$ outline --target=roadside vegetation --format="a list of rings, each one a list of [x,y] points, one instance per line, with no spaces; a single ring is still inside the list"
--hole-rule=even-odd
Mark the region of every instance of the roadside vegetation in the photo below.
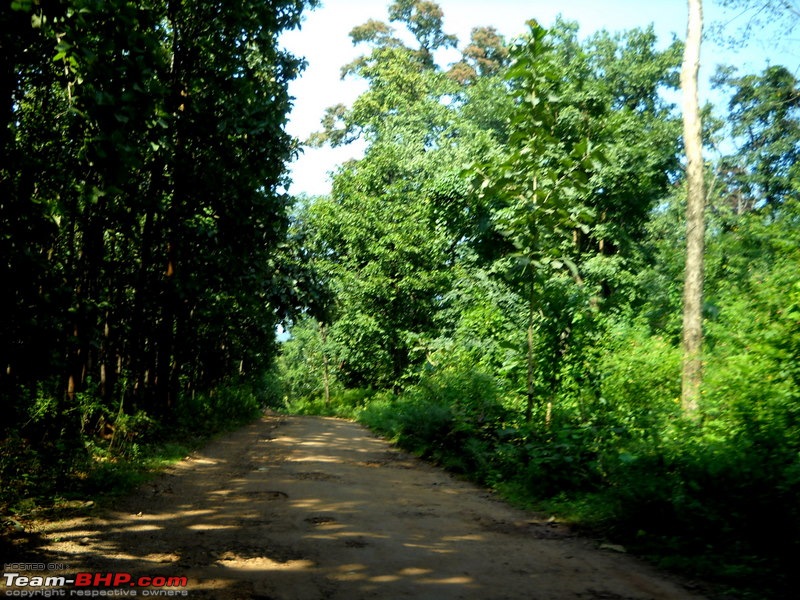
[[[441,13],[406,2],[393,2],[388,23],[372,22],[353,30],[352,39],[365,47],[365,55],[344,69],[370,85],[351,107],[332,107],[315,142],[337,145],[359,136],[368,141],[365,156],[340,168],[330,196],[301,199],[291,227],[329,291],[321,304],[293,323],[279,361],[286,410],[308,414],[332,414],[356,419],[415,453],[494,489],[515,502],[549,512],[682,573],[719,584],[722,596],[784,598],[794,583],[792,558],[800,553],[800,355],[800,90],[795,76],[779,65],[751,75],[720,66],[714,84],[730,104],[704,108],[704,135],[707,146],[703,377],[696,409],[681,404],[682,297],[686,239],[680,112],[664,98],[677,87],[683,45],[659,46],[651,29],[580,36],[576,24],[560,21],[547,31],[530,21],[526,35],[509,43],[489,28],[476,27],[459,63],[440,67],[432,57],[453,41],[441,30]],[[418,45],[402,43],[401,28],[408,29]]]
[[[5,438],[0,455],[0,466],[4,483],[1,499],[5,502],[3,514],[15,519],[84,504],[113,501],[114,497],[127,494],[164,468],[182,459],[218,434],[233,430],[260,417],[268,405],[276,406],[280,399],[274,382],[263,386],[240,382],[216,389],[213,393],[182,399],[175,411],[175,423],[163,423],[139,413],[133,417],[119,416],[104,427],[99,435],[85,436],[79,449],[62,446],[59,442],[38,447],[20,435]]]

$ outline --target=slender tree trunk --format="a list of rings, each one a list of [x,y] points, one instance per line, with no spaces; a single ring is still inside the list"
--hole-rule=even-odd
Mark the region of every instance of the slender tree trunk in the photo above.
[[[683,96],[684,143],[687,161],[687,247],[683,301],[683,326],[682,343],[683,351],[682,396],[681,403],[684,413],[691,416],[697,413],[702,379],[702,312],[704,271],[705,197],[702,149],[701,121],[697,88],[702,30],[702,0],[688,0],[688,23],[684,57],[681,74],[681,85]]]
[[[182,32],[182,0],[171,0],[168,4],[168,17],[172,31],[171,84],[171,110],[174,116],[173,125],[173,151],[172,162],[167,167],[171,198],[163,223],[164,247],[163,266],[160,302],[160,325],[156,335],[157,341],[154,393],[157,414],[168,415],[175,399],[175,386],[177,367],[177,331],[179,327],[177,277],[181,257],[179,248],[181,212],[185,200],[187,161],[184,130],[186,88],[183,80],[184,60]]]
[[[327,327],[323,322],[320,326],[320,330],[322,345],[323,369],[324,399],[326,405],[330,405],[330,376],[329,361],[327,347]]]
[[[533,279],[530,284],[528,313],[527,334],[527,392],[525,416],[525,422],[529,424],[532,420],[533,407],[535,398],[534,379],[534,322],[535,306],[534,295],[535,291]]]

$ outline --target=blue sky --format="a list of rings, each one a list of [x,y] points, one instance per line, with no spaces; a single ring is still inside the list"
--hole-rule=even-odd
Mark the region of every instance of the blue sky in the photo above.
[[[619,31],[653,24],[661,42],[666,45],[676,36],[683,39],[686,27],[686,0],[497,0],[436,0],[444,11],[445,32],[457,35],[460,49],[468,42],[471,29],[477,26],[493,26],[509,39],[523,32],[528,19],[534,18],[547,27],[559,15],[579,23],[582,37],[599,30]],[[385,21],[390,0],[323,0],[322,7],[307,13],[302,29],[283,34],[282,44],[296,55],[305,57],[309,65],[301,78],[291,84],[290,89],[295,101],[288,128],[291,134],[301,139],[318,130],[320,121],[326,107],[339,103],[349,104],[365,89],[362,81],[340,80],[340,68],[365,52],[365,47],[353,47],[348,35],[350,30],[371,18]],[[784,64],[797,74],[800,61],[800,45],[794,40],[778,37],[774,31],[761,31],[742,49],[732,50],[707,39],[704,43],[701,60],[701,78],[709,78],[717,64],[734,64],[743,72],[757,72],[769,64]],[[363,149],[359,144],[343,148],[308,149],[292,166],[292,193],[324,194],[330,191],[330,173],[343,161],[360,155]],[[706,24],[722,23],[732,35],[751,15],[722,10],[714,1],[704,0]],[[439,58],[448,64],[457,60],[457,53]]]

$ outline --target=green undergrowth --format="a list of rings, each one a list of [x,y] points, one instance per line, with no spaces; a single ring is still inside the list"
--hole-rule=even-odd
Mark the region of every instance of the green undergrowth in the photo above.
[[[131,491],[168,466],[179,461],[217,435],[237,428],[259,417],[267,406],[274,406],[277,396],[271,379],[257,382],[233,382],[210,393],[182,396],[168,418],[156,419],[143,412],[109,415],[102,428],[95,428],[73,439],[57,438],[52,441],[33,437],[36,431],[51,431],[44,428],[32,428],[27,438],[25,432],[10,434],[0,441],[0,514],[16,518],[108,502]],[[43,422],[47,415],[39,417]]]

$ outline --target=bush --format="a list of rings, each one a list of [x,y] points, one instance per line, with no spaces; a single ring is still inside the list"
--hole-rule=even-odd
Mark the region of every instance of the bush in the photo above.
[[[180,397],[175,410],[179,430],[185,434],[206,436],[216,432],[230,429],[253,420],[265,409],[268,402],[277,403],[271,378],[258,383],[247,381],[234,381],[209,392],[185,394]],[[264,388],[265,382],[271,382]]]
[[[395,441],[400,446],[459,473],[468,473],[481,482],[495,482],[501,479],[508,456],[508,444],[504,452],[497,450],[502,437],[507,435],[506,421],[509,415],[500,402],[498,396],[498,387],[492,378],[480,372],[448,371],[430,373],[419,383],[397,396],[386,394],[374,397],[357,415],[360,422]]]
[[[598,457],[597,432],[590,426],[579,426],[566,423],[556,428],[543,429],[528,426],[522,429],[522,443],[520,456],[521,468],[517,477],[532,498],[541,499],[560,494],[578,491],[588,491],[596,489],[602,478],[598,471]]]
[[[361,388],[353,389],[336,389],[331,395],[330,402],[326,403],[320,396],[290,400],[285,399],[283,409],[292,414],[327,416],[335,416],[346,418],[355,419],[360,410],[367,406],[376,394],[375,390]]]
[[[598,405],[593,407],[592,421],[609,432],[617,432],[635,438],[657,436],[666,423],[680,415],[680,404],[681,358],[680,349],[659,336],[651,336],[643,324],[617,324],[609,333],[609,340],[603,347],[596,367],[600,377]]]

